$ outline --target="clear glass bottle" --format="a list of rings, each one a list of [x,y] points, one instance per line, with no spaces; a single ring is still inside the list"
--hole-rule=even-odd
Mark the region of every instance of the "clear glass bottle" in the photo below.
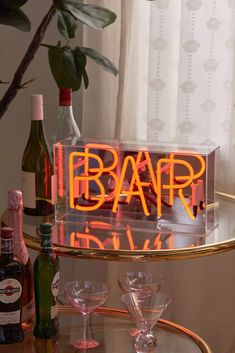
[[[24,337],[23,331],[21,325],[22,303],[23,282],[24,276],[24,268],[21,263],[13,258],[12,240],[13,234],[13,229],[8,227],[3,227],[0,229],[1,241],[0,272],[0,343],[13,343],[22,341]]]
[[[22,186],[24,209],[24,213],[31,215],[48,215],[53,213],[54,209],[52,195],[54,177],[52,156],[50,151],[44,130],[43,119],[43,99],[42,95],[31,95],[31,127],[29,139],[24,152],[22,160]]]
[[[23,209],[22,192],[19,190],[9,190],[8,193],[8,204],[9,222],[9,226],[14,229],[13,238],[13,254],[16,259],[21,262],[24,267],[24,275],[23,298],[22,317],[22,321],[23,327],[30,325],[34,314],[34,301],[33,278],[32,265],[30,257],[24,241],[23,234],[22,226],[23,218]]]
[[[33,266],[34,278],[35,308],[35,324],[33,333],[35,338],[45,338],[47,339],[56,336],[58,333],[58,304],[57,300],[59,292],[59,258],[53,253],[51,237],[52,237],[52,224],[48,223],[44,223],[40,225],[39,232],[41,243],[41,251],[35,261]]]
[[[56,124],[55,129],[55,133],[53,137],[52,142],[55,143],[62,140],[66,138],[71,138],[71,140],[75,140],[81,136],[80,131],[74,118],[72,103],[72,89],[70,88],[60,88],[59,93],[59,106]]]

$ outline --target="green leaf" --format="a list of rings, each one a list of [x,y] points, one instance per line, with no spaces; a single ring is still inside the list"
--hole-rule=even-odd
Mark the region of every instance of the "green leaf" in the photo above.
[[[116,14],[108,9],[95,5],[84,4],[76,3],[72,1],[66,1],[66,2],[65,6],[68,12],[73,15],[76,19],[85,24],[93,28],[98,29],[103,28],[109,25],[115,21],[116,19]]]
[[[0,8],[17,9],[24,5],[28,0],[0,0]]]
[[[79,47],[80,51],[92,59],[98,64],[102,66],[105,70],[112,73],[116,76],[118,74],[118,70],[114,64],[108,59],[95,50],[91,48],[83,47]]]
[[[74,61],[77,69],[77,71],[83,71],[85,67],[87,62],[86,57],[81,51],[79,47],[77,47],[72,50],[72,52],[74,57]]]
[[[86,71],[84,68],[84,71],[82,73],[83,80],[85,89],[87,89],[89,85],[89,79]]]
[[[79,70],[79,64],[84,71],[84,62],[83,62],[74,56],[74,51],[70,47],[66,47],[50,46],[48,52],[49,62],[52,74],[59,88],[60,87],[68,87],[75,91],[79,89],[81,85],[82,77],[82,71]]]
[[[75,37],[76,30],[78,25],[77,22],[72,15],[67,12],[58,11],[58,15],[57,26],[60,33],[65,39],[71,39]]]
[[[89,85],[89,81],[88,76],[85,69],[87,62],[86,56],[83,54],[79,48],[80,47],[77,47],[72,50],[73,52],[75,63],[77,71],[80,75],[81,72],[81,76],[82,76],[85,88],[87,89],[88,85]]]
[[[31,26],[30,22],[28,18],[21,9],[2,10],[1,8],[0,15],[0,24],[7,25],[14,27],[22,31],[29,32],[31,28]]]

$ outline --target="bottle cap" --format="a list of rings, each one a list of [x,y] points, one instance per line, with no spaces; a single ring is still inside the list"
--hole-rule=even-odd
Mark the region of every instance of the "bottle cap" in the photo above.
[[[39,94],[33,94],[35,95],[31,95],[31,119],[34,120],[43,120],[43,96]]]
[[[14,210],[18,210],[18,209],[23,207],[23,205],[22,192],[19,190],[12,190],[8,191],[8,208]]]
[[[53,224],[52,224],[48,222],[49,223],[44,223],[40,224],[39,230],[41,235],[51,235],[52,233],[52,228]]]
[[[60,106],[68,106],[72,105],[72,89],[70,88],[60,88],[59,103]]]
[[[2,227],[0,230],[0,232],[1,238],[6,239],[12,239],[13,235],[14,229],[9,227]]]

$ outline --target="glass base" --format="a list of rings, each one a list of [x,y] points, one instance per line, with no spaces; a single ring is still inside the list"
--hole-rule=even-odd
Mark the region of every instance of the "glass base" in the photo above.
[[[136,353],[152,353],[154,352],[157,345],[156,337],[154,335],[151,331],[147,332],[140,332],[134,342],[134,346]]]
[[[90,349],[95,348],[101,344],[96,340],[94,339],[88,340],[78,339],[76,340],[71,344],[75,347],[73,348],[86,349]]]

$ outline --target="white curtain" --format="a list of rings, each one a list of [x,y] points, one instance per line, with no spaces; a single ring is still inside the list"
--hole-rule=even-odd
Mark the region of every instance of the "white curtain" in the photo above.
[[[120,72],[117,79],[90,63],[88,69],[91,80],[89,91],[83,91],[83,135],[160,142],[176,142],[186,144],[207,144],[220,146],[220,191],[235,193],[235,124],[234,109],[235,105],[234,74],[235,62],[234,58],[235,48],[235,0],[157,0],[153,1],[141,0],[98,0],[97,4],[112,9],[117,13],[117,20],[115,24],[98,33],[89,29],[84,30],[84,45],[94,47],[115,62]],[[231,253],[201,259],[155,264],[123,264],[118,268],[117,263],[109,264],[108,270],[109,278],[113,278],[113,287],[118,272],[133,268],[145,268],[161,272],[165,277],[165,290],[170,291],[174,302],[168,312],[169,318],[192,329],[206,339],[213,348],[215,353],[231,353],[235,351],[235,341],[233,329],[235,320],[235,308],[233,299],[235,294],[235,253]]]

